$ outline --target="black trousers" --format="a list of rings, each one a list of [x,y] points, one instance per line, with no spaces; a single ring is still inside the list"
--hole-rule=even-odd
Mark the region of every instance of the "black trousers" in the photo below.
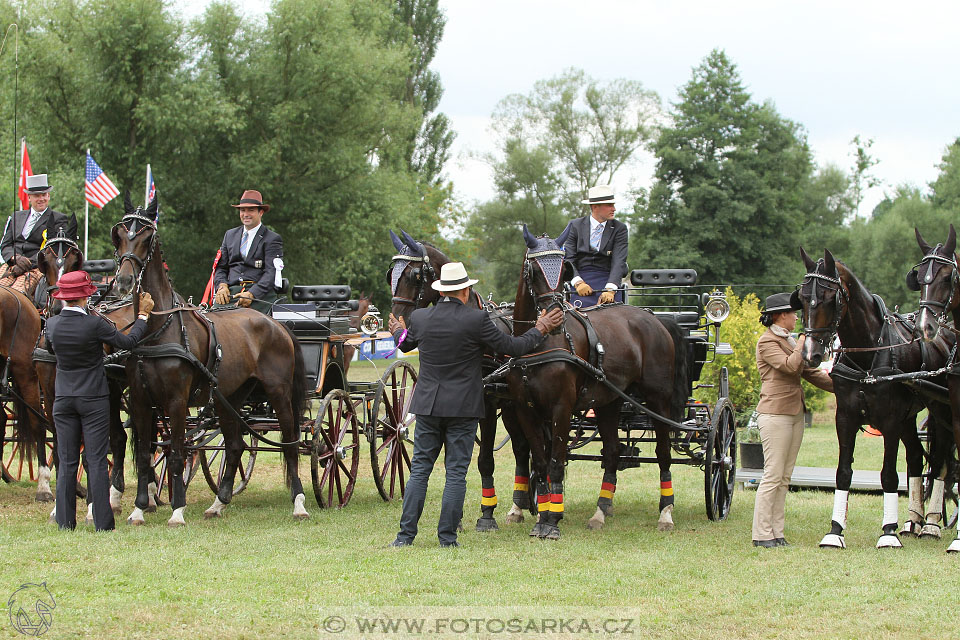
[[[73,529],[76,525],[76,494],[77,476],[80,456],[81,436],[88,465],[88,502],[92,501],[95,528],[99,531],[115,529],[115,521],[109,498],[109,478],[107,462],[107,453],[109,449],[109,418],[110,404],[108,396],[57,396],[54,403],[53,413],[57,437],[59,465],[57,471],[56,498],[56,521],[59,527]]]
[[[446,479],[441,502],[441,511],[438,526],[438,537],[441,544],[448,544],[457,541],[457,528],[461,520],[466,489],[466,476],[471,460],[478,423],[478,418],[462,417],[438,417],[417,415],[414,436],[414,449],[410,475],[405,488],[398,541],[411,543],[418,533],[418,523],[423,510],[429,479],[441,449],[445,450]]]

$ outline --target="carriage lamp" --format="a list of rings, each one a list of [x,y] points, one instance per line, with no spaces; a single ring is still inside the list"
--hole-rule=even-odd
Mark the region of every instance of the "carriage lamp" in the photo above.
[[[722,323],[730,314],[730,306],[726,299],[725,294],[716,289],[707,296],[707,300],[704,306],[704,312],[709,322],[716,324]]]
[[[370,336],[377,334],[382,326],[382,320],[378,310],[371,306],[372,310],[363,315],[358,326],[363,334]]]

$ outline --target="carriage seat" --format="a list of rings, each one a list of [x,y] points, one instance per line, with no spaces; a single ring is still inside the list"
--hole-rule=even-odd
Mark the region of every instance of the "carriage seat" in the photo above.
[[[694,285],[697,281],[697,272],[693,269],[635,269],[630,272],[630,281],[633,286],[665,286],[669,287]]]

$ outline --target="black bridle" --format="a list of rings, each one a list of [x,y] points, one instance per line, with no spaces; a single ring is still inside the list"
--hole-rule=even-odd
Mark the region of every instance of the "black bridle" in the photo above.
[[[156,229],[156,221],[142,214],[142,210],[139,206],[135,212],[126,215],[113,227],[112,233],[122,230],[126,233],[127,240],[132,241],[141,233],[148,230],[153,231],[145,258],[141,259],[138,255],[130,251],[118,256],[119,246],[115,251],[114,255],[118,261],[116,276],[118,276],[125,261],[129,260],[136,265],[136,282],[134,294],[139,294],[144,271],[152,259],[157,242]]]
[[[47,283],[48,305],[49,307],[49,295],[58,290],[59,290],[59,279],[63,274],[63,269],[65,264],[66,258],[70,251],[76,251],[82,260],[83,255],[77,243],[63,235],[61,234],[46,243],[43,250],[53,250],[55,258],[55,262],[58,272],[57,281],[52,284]]]
[[[804,334],[810,339],[814,340],[826,350],[830,349],[837,333],[844,309],[844,304],[848,299],[848,295],[838,276],[830,276],[819,272],[823,263],[821,259],[817,264],[813,272],[806,273],[800,285],[800,292],[809,283],[811,287],[810,302],[804,309],[803,314]],[[818,282],[825,290],[833,292],[836,309],[834,318],[829,326],[817,328],[811,327],[808,308],[814,308],[818,303]]]
[[[562,274],[564,255],[563,249],[545,249],[526,252],[523,270],[523,276],[537,311],[548,311],[557,306],[565,313],[566,307],[564,296],[560,289],[552,289],[542,294],[536,294],[533,283],[533,264],[538,258],[547,257],[558,257],[561,261],[560,269]],[[540,303],[549,302],[545,305]]]
[[[436,272],[429,259],[425,248],[421,244],[422,255],[418,256],[403,254],[394,255],[391,261],[391,269],[396,261],[401,260],[411,263],[419,263],[419,266],[408,265],[412,270],[407,276],[415,281],[415,295],[411,298],[396,295],[396,290],[393,291],[392,304],[409,305],[415,308],[420,308],[426,287],[436,280]]]
[[[960,273],[956,260],[938,254],[938,250],[943,246],[939,243],[936,248],[916,265],[913,270],[916,274],[917,283],[921,288],[921,298],[919,302],[920,309],[926,309],[937,318],[938,324],[942,325],[947,322],[946,313],[952,308],[954,296],[960,284]],[[928,295],[929,287],[933,282],[936,272],[936,264],[948,265],[951,269],[949,293],[947,300],[943,302],[929,298]],[[925,275],[921,277],[922,267],[926,267]]]

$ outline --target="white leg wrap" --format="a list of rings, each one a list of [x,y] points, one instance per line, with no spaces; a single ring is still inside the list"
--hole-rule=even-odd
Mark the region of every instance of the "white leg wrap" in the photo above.
[[[922,520],[923,508],[923,499],[922,478],[918,477],[910,477],[908,481],[909,500],[908,507],[910,520],[918,521]]]
[[[144,512],[139,508],[135,506],[132,512],[128,518],[127,523],[131,525],[141,525],[145,524],[144,516]]]
[[[524,511],[513,502],[506,516],[505,521],[508,523],[522,523],[524,520]]]
[[[223,511],[227,505],[221,502],[217,496],[214,502],[204,513],[204,518],[213,518],[222,516]]]
[[[822,548],[831,548],[846,549],[845,542],[843,535],[839,535],[830,533],[824,536],[819,545]]]
[[[842,529],[846,529],[846,522],[848,499],[849,492],[847,491],[836,490],[832,517],[831,519],[840,525]]]
[[[890,524],[896,524],[898,521],[898,493],[894,492],[883,494],[883,513],[882,526]]]
[[[150,482],[148,485],[148,507],[155,509],[157,506],[156,498],[158,487],[155,482]]]
[[[957,537],[950,545],[947,550],[948,553],[960,553],[960,532]]]
[[[119,513],[121,506],[122,492],[118,491],[116,488],[111,485],[109,492],[111,508],[116,512]]]
[[[86,516],[85,520],[88,525],[94,525],[93,510],[93,502],[88,503]]]
[[[945,485],[943,479],[934,479],[929,505],[929,509],[926,515],[926,523],[939,524],[942,515],[942,511]]]
[[[181,507],[174,510],[172,515],[167,524],[168,527],[178,527],[185,526],[185,522],[183,514],[185,507]]]
[[[50,484],[51,472],[49,467],[43,466],[38,469],[38,486],[37,493],[39,494],[44,493],[49,494],[51,493]]]
[[[309,518],[309,515],[304,506],[305,497],[303,493],[295,495],[294,502],[294,506],[293,515],[295,518],[303,520]]]

